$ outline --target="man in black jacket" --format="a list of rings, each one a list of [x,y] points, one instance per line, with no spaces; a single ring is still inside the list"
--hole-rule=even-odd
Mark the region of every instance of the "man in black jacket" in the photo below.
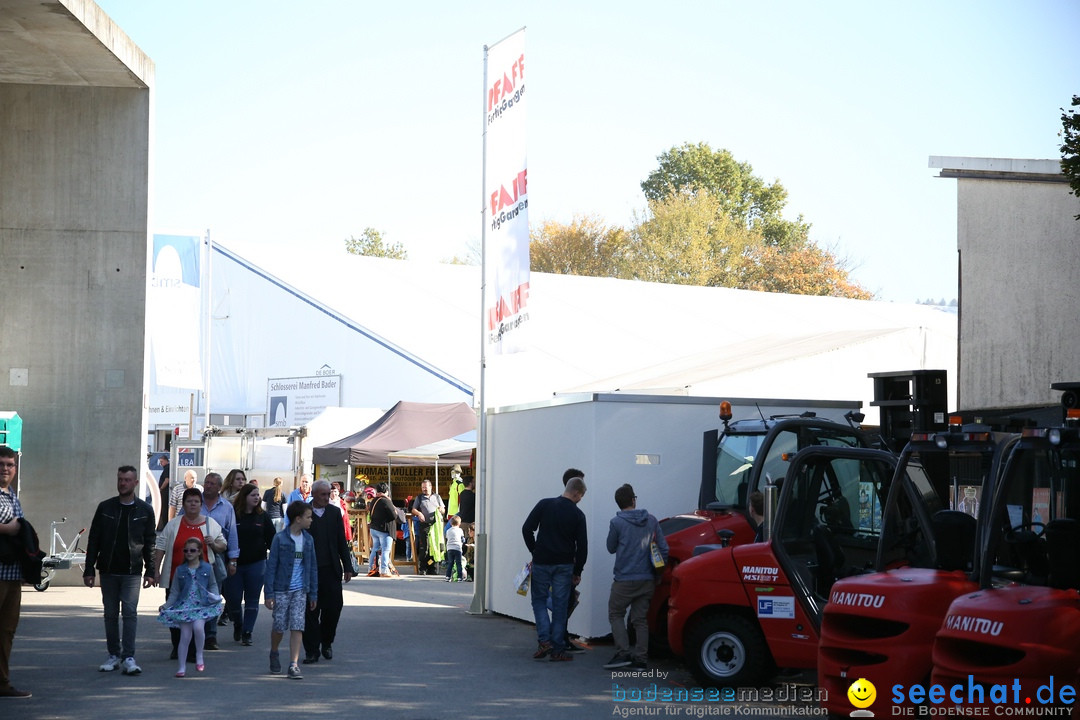
[[[95,580],[95,567],[100,573],[108,657],[98,670],[109,673],[119,668],[126,675],[140,674],[141,670],[134,659],[137,622],[137,609],[140,591],[140,573],[145,569],[141,582],[141,587],[157,586],[158,580],[153,561],[153,552],[156,536],[156,520],[152,507],[134,496],[138,482],[136,468],[127,464],[117,470],[117,496],[100,502],[92,521],[87,542],[86,564],[83,578],[85,586],[93,588]],[[123,619],[121,636],[121,611]]]
[[[324,480],[318,480],[312,485],[310,503],[313,510],[312,522],[308,532],[314,540],[318,578],[318,600],[316,608],[307,612],[303,637],[305,656],[303,663],[308,664],[318,662],[320,651],[325,659],[331,660],[333,656],[332,645],[343,606],[342,577],[347,584],[353,576],[351,551],[345,537],[341,510],[329,503],[330,493],[330,483]]]

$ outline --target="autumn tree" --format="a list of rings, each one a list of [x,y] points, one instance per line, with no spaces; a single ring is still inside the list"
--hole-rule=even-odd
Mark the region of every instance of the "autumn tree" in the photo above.
[[[845,262],[812,242],[809,237],[810,226],[801,215],[795,220],[786,220],[781,214],[787,201],[787,192],[777,180],[770,184],[755,175],[750,164],[737,162],[728,150],[713,150],[707,143],[685,144],[658,155],[659,166],[640,184],[649,201],[649,212],[630,233],[635,240],[630,252],[640,263],[637,277],[649,278],[640,268],[652,265],[650,271],[665,282],[681,282],[791,293],[871,299],[873,295],[851,280]],[[707,220],[710,206],[715,211],[714,221]],[[680,260],[683,264],[681,271],[671,273]]]
[[[650,201],[647,213],[642,216],[635,215],[635,223],[629,232],[631,241],[625,253],[625,276],[645,281],[710,286],[736,286],[746,254],[750,248],[764,244],[760,234],[731,218],[722,211],[722,200],[709,191],[694,193],[680,193]]]
[[[608,227],[599,218],[592,216],[575,216],[568,225],[548,220],[532,231],[530,239],[530,266],[533,271],[600,277],[624,277],[622,268],[627,240],[624,229]]]
[[[713,150],[708,143],[686,143],[679,147],[674,147],[658,156],[659,166],[640,184],[649,202],[683,194],[711,193],[718,201],[722,212],[735,221],[760,232],[768,244],[792,248],[808,238],[809,226],[800,217],[794,221],[785,220],[781,214],[787,202],[787,191],[777,180],[770,184],[754,174],[750,163],[739,163],[727,149]]]
[[[395,259],[407,260],[407,252],[400,243],[387,243],[380,232],[374,228],[368,227],[362,233],[360,238],[350,237],[345,240],[345,248],[348,253],[357,255]]]
[[[1073,95],[1071,105],[1072,109],[1067,111],[1063,107],[1061,118],[1063,129],[1062,135],[1063,141],[1060,150],[1062,155],[1061,166],[1062,172],[1069,181],[1073,194],[1080,197],[1080,112],[1076,108],[1080,107],[1080,96]],[[1074,218],[1080,222],[1080,213]]]
[[[850,280],[844,261],[831,252],[808,241],[799,249],[783,250],[776,246],[764,244],[750,249],[741,267],[741,275],[736,286],[743,289],[794,294],[839,297],[866,300],[873,300],[873,294]]]

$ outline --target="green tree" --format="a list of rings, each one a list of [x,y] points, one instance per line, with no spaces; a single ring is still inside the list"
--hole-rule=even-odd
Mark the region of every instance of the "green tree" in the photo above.
[[[548,220],[532,231],[530,239],[530,268],[539,272],[600,277],[623,277],[627,239],[626,230],[606,226],[599,218],[592,216],[575,216],[568,225]]]
[[[345,240],[345,248],[348,253],[365,256],[390,258],[395,259],[407,259],[407,252],[400,243],[389,243],[383,239],[382,234],[376,229],[369,227],[362,232],[360,239],[352,236]]]
[[[804,223],[801,216],[795,221],[784,220],[781,213],[787,202],[787,190],[776,180],[770,185],[754,174],[750,163],[739,163],[727,149],[713,150],[708,143],[685,143],[679,147],[674,147],[658,156],[659,166],[640,184],[647,200],[654,201],[682,194],[693,195],[705,191],[715,196],[723,213],[735,221],[759,230],[767,243],[784,247],[796,246],[808,237],[809,225]]]
[[[1069,181],[1073,194],[1080,198],[1080,113],[1076,108],[1080,107],[1080,96],[1073,95],[1071,104],[1072,110],[1062,109],[1061,119],[1063,128],[1063,143],[1059,149],[1062,155],[1061,166],[1062,172]],[[1080,222],[1080,213],[1074,217]]]

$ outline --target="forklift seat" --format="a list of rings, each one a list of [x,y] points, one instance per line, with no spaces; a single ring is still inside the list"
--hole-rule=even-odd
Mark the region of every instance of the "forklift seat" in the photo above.
[[[939,510],[931,518],[931,524],[937,555],[937,567],[943,570],[971,570],[976,538],[976,519],[964,512],[952,510]]]
[[[1048,585],[1060,589],[1080,588],[1080,520],[1061,518],[1050,521],[1045,527],[1044,534],[1047,550],[1049,570],[1048,577]]]

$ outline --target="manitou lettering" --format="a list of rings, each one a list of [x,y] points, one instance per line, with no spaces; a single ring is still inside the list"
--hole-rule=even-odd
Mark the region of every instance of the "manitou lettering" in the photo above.
[[[496,79],[489,90],[489,99],[488,110],[490,111],[505,97],[513,94],[518,83],[523,80],[524,74],[524,53],[505,70],[501,79]]]
[[[778,573],[778,568],[774,567],[760,566],[745,566],[742,570],[743,576],[743,580],[747,582],[757,582],[772,583],[777,581]]]
[[[951,629],[978,634],[996,636],[1000,635],[1003,628],[1003,622],[999,621],[994,621],[984,618],[959,615],[949,615],[945,622],[946,628]]]
[[[529,293],[529,283],[524,283],[506,296],[500,297],[494,307],[488,309],[488,328],[491,332],[503,321],[517,314],[527,305]]]
[[[843,605],[855,607],[878,608],[882,608],[884,601],[884,596],[865,593],[842,592],[835,591],[829,601],[837,605]]]
[[[513,205],[518,202],[519,197],[524,196],[527,192],[527,169],[524,169],[511,181],[509,189],[504,185],[492,193],[490,199],[492,216],[496,215],[500,210]]]

